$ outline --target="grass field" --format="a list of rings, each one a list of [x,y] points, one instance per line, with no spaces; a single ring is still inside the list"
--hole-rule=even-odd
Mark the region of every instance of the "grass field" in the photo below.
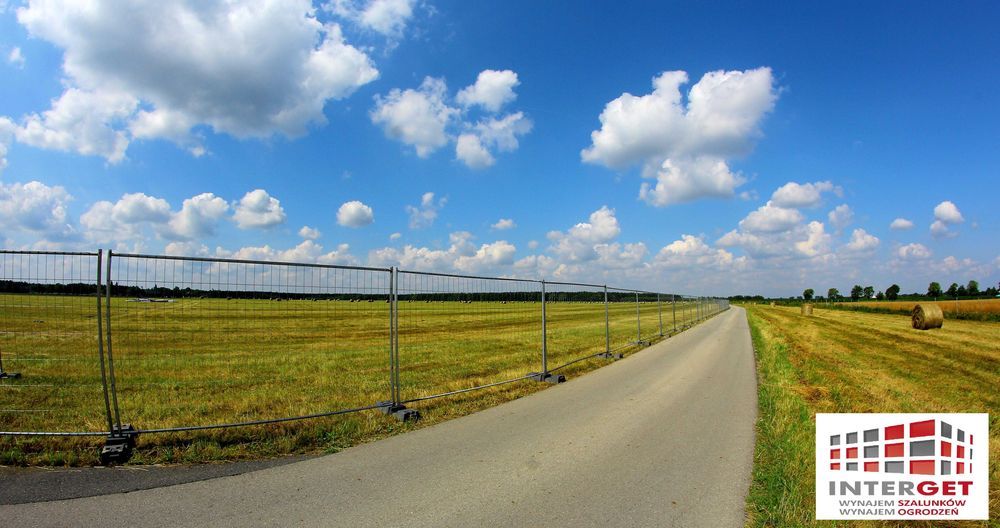
[[[947,318],[992,321],[1000,321],[1000,299],[981,299],[947,300],[942,299],[937,301],[868,301],[844,303],[838,303],[822,306],[843,309],[849,309],[877,313],[900,314],[910,314],[916,304],[932,302],[940,306]]]
[[[115,298],[111,307],[112,339],[121,420],[142,429],[205,425],[293,416],[367,406],[389,398],[389,304],[382,302],[222,299],[186,298],[167,303],[144,303]],[[0,295],[0,350],[5,371],[22,373],[22,379],[0,381],[0,431],[107,431],[98,359],[96,301],[93,297]],[[541,369],[541,304],[536,302],[399,302],[399,336],[402,400],[413,399],[513,378]],[[401,424],[375,411],[283,424],[198,432],[140,435],[135,463],[184,462],[262,457],[301,452],[329,451],[481,409],[544,388],[545,384],[525,381],[413,405],[425,416],[418,425]],[[549,369],[580,357],[605,351],[604,304],[550,301],[547,305]],[[95,463],[100,438],[50,438],[0,437],[0,464],[86,465]],[[610,303],[611,348],[624,352],[637,350],[636,303]],[[661,310],[665,333],[673,331],[675,315],[670,304],[641,303],[638,308],[643,340],[659,339]],[[559,372],[573,376],[608,363],[604,358],[572,364]],[[693,305],[677,303],[677,326],[694,321]]]
[[[814,317],[801,316],[799,308],[752,305],[746,307],[756,351],[759,383],[759,410],[753,479],[747,502],[747,527],[835,525],[814,522],[814,415],[819,412],[990,412],[990,517],[1000,517],[1000,325],[988,322],[946,320],[943,329],[927,331],[911,330],[908,317],[816,308]],[[869,523],[857,521],[841,525],[860,526],[895,526],[897,522]],[[939,523],[910,524],[905,526],[943,526]],[[967,521],[961,526],[986,525]]]

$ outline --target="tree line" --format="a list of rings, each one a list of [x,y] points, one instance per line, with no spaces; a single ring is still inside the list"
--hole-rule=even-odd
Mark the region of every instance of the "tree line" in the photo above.
[[[935,299],[944,298],[952,299],[975,298],[989,298],[996,297],[1000,291],[1000,287],[991,286],[981,291],[979,283],[975,280],[970,280],[965,286],[954,282],[945,291],[939,282],[930,282],[925,294],[918,293],[900,294],[900,286],[893,284],[884,290],[876,292],[873,286],[853,285],[848,296],[843,296],[837,288],[829,288],[825,300],[835,301],[850,299],[854,301],[871,299],[892,301],[900,298],[913,299],[931,298]],[[802,300],[824,300],[821,296],[816,298],[814,289],[808,288],[803,291]]]

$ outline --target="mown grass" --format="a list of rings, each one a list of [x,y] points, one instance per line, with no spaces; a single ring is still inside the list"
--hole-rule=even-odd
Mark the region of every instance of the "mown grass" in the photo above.
[[[204,425],[295,416],[367,406],[389,398],[389,306],[383,302],[180,299],[170,303],[137,303],[115,298],[111,307],[112,344],[121,421],[143,429]],[[6,371],[21,372],[22,379],[0,381],[0,431],[107,431],[98,359],[95,299],[82,297],[0,295],[0,349]],[[541,369],[541,312],[539,303],[400,302],[399,333],[402,399],[408,400],[518,377]],[[140,435],[134,463],[195,462],[257,458],[294,453],[327,452],[462,415],[543,389],[547,385],[525,381],[411,405],[424,415],[418,424],[401,424],[375,411],[279,424],[197,432]],[[550,301],[547,306],[549,369],[605,349],[604,304]],[[0,437],[0,464],[95,465],[100,438],[48,438]],[[626,354],[638,350],[635,303],[610,303],[610,347]],[[645,302],[638,307],[643,340],[659,340],[661,307]],[[568,366],[558,372],[572,377],[607,363],[605,359],[593,359]],[[677,304],[677,326],[691,324],[696,314],[689,304]],[[674,331],[673,308],[667,303],[661,306],[665,334]]]
[[[872,301],[833,303],[821,304],[826,308],[853,310],[871,313],[896,314],[910,315],[917,304],[934,303],[941,307],[947,319],[986,321],[1000,321],[1000,299],[978,299],[950,300],[942,299],[935,301]]]
[[[846,311],[817,309],[812,317],[801,315],[797,307],[746,306],[757,357],[759,411],[753,477],[747,501],[747,527],[849,526],[993,526],[987,522],[849,522],[815,521],[814,469],[816,412],[990,412],[990,513],[996,519],[1000,510],[1000,324],[969,321],[946,321],[943,329],[928,331],[911,330],[908,317]]]

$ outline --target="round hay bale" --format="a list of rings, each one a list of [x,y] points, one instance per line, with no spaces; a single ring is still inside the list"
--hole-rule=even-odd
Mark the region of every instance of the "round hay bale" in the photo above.
[[[802,304],[801,307],[801,314],[806,316],[810,316],[813,315],[813,305],[811,304]]]
[[[771,307],[776,306],[776,303],[773,301],[771,301],[770,304]]]
[[[937,304],[930,303],[928,304],[917,304],[912,311],[912,326],[914,329],[925,330],[942,327],[944,318],[943,312]]]

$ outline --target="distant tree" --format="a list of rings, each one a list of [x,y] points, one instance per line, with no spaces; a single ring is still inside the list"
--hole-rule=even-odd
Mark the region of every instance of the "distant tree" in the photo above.
[[[989,287],[984,292],[987,297],[996,297],[1000,292],[999,288]]]
[[[814,296],[815,291],[811,288],[809,288],[804,290],[803,295],[803,299],[806,300],[812,300]]]
[[[958,284],[956,283],[952,283],[946,292],[947,295],[952,298],[956,298],[958,295]]]
[[[978,282],[974,280],[970,280],[968,284],[966,289],[969,296],[978,296],[980,293],[979,286]]]
[[[880,301],[885,299],[885,294],[881,291],[879,291],[876,295],[876,299]]]
[[[934,298],[941,297],[943,292],[941,286],[938,282],[930,282],[927,292],[927,295]]]
[[[885,290],[885,298],[888,300],[896,300],[898,297],[900,291],[900,287],[896,284],[892,284],[890,287]]]
[[[829,290],[828,288],[827,298],[832,301],[834,301],[840,297],[839,289],[835,288],[830,288]]]
[[[854,285],[851,291],[851,296],[852,300],[856,301],[862,297],[864,293],[864,288],[859,285]]]
[[[959,285],[957,291],[957,297],[966,297],[968,294],[967,290],[965,286],[966,285]]]
[[[869,299],[873,297],[875,293],[875,290],[873,286],[866,286],[863,290],[863,296],[867,299]]]

